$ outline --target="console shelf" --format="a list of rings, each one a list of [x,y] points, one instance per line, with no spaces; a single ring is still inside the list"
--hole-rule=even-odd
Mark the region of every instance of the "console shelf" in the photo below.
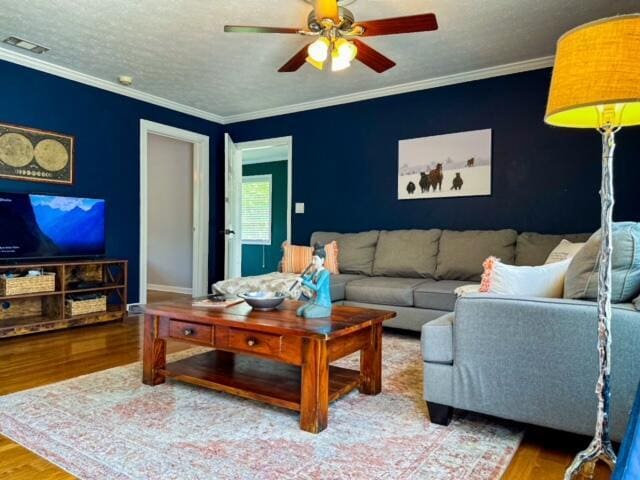
[[[12,337],[21,335],[110,321],[121,320],[126,316],[127,306],[127,261],[114,259],[93,259],[55,262],[0,264],[0,274],[11,272],[24,272],[35,269],[56,274],[55,289],[54,291],[5,296],[0,296],[0,338]],[[107,296],[107,311],[72,316],[67,314],[65,307],[65,300],[71,294],[102,293]],[[71,288],[79,281],[101,284],[90,288]]]

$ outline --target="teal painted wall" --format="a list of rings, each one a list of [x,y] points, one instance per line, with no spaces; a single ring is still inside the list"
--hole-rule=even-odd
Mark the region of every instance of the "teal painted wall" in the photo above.
[[[276,271],[282,255],[281,244],[286,240],[287,232],[287,161],[281,161],[247,165],[243,166],[243,176],[272,174],[272,229],[271,236],[272,241],[270,246],[256,245],[242,245],[242,276],[258,275]]]

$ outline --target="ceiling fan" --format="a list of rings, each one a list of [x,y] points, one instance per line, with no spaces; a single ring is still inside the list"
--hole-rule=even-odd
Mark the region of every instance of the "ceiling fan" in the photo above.
[[[380,74],[397,65],[393,61],[361,41],[358,37],[366,37],[438,30],[436,15],[432,13],[360,22],[356,22],[353,13],[344,6],[356,0],[304,0],[314,6],[308,17],[306,29],[292,28],[228,25],[224,27],[224,32],[245,33],[268,33],[295,34],[320,37],[316,40],[305,46],[277,71],[282,72],[295,72],[307,62],[322,71],[326,60],[331,59],[331,71],[343,70],[349,67],[355,58]]]

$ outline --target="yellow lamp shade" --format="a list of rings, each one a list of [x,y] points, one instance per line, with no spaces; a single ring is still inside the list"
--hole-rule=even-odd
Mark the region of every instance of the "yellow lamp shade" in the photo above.
[[[545,118],[545,122],[551,125],[578,128],[601,128],[608,122],[616,126],[640,125],[640,13],[609,18],[582,25],[566,33],[559,39]]]

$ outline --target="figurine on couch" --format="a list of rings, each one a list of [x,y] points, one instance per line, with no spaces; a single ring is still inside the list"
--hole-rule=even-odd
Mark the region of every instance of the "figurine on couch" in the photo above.
[[[323,245],[315,244],[311,265],[309,269],[298,280],[302,285],[313,293],[309,301],[297,309],[297,315],[306,318],[323,318],[331,316],[332,306],[330,291],[330,273],[324,266],[326,258],[326,253]]]

